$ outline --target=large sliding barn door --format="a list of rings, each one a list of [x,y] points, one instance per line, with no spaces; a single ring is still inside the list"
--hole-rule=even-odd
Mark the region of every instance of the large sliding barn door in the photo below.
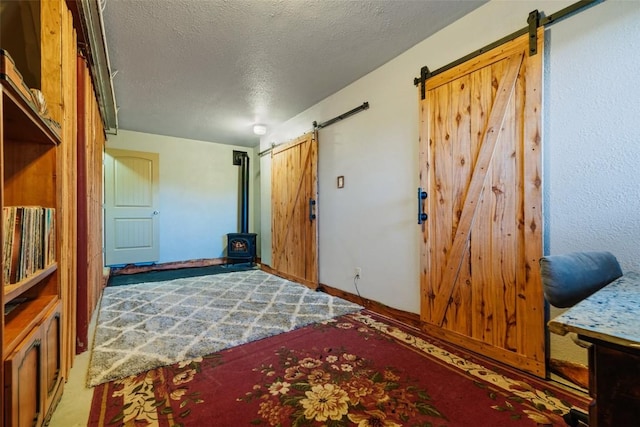
[[[543,298],[537,262],[542,255],[541,136],[541,116],[542,30],[539,30],[538,55],[528,56],[528,34],[426,80],[426,97],[421,102],[421,186],[429,193],[424,205],[428,218],[423,227],[424,236],[421,258],[421,317],[431,333],[539,376],[545,375],[545,336]]]
[[[318,285],[317,226],[315,205],[317,193],[317,132],[310,132],[292,142],[275,147],[272,152],[272,267],[281,274],[315,289]]]

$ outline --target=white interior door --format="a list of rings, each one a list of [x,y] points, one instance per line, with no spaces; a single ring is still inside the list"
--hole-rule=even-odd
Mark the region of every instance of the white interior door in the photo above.
[[[159,260],[159,208],[158,204],[159,154],[153,153],[113,149],[107,149],[105,160],[105,265],[115,265],[154,262]]]

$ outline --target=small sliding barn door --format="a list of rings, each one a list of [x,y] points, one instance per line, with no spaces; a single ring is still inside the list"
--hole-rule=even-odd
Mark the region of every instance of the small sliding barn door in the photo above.
[[[272,151],[272,266],[275,270],[292,279],[315,289],[318,285],[317,227],[316,214],[317,180],[317,132],[310,132],[292,142],[275,147]]]
[[[539,376],[545,376],[545,335],[543,298],[537,260],[542,256],[541,137],[541,116],[542,30],[539,30],[538,55],[529,56],[528,34],[426,80],[426,97],[420,103],[421,125],[421,185],[428,193],[424,208],[429,217],[423,227],[423,244],[421,256],[421,317],[431,333]]]

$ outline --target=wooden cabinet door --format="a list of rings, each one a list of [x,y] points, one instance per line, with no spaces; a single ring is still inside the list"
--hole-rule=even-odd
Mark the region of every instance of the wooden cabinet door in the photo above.
[[[318,285],[317,223],[316,218],[317,178],[317,132],[312,132],[302,136],[294,141],[274,148],[272,154],[272,267],[284,276],[315,289]]]
[[[60,300],[57,305],[50,311],[43,321],[41,326],[42,334],[42,346],[43,364],[42,368],[44,397],[44,410],[47,418],[51,415],[50,410],[54,401],[59,398],[62,390],[61,383],[62,376],[61,357],[61,336],[62,332],[61,315],[61,308],[62,304]]]
[[[43,417],[43,394],[42,373],[43,359],[41,329],[36,327],[4,362],[5,372],[5,427],[30,427],[42,425]]]
[[[528,34],[425,80],[425,99],[420,102],[420,180],[428,195],[424,205],[428,218],[423,227],[423,244],[421,248],[421,317],[429,332],[460,345],[540,376],[545,376],[545,343],[544,302],[538,264],[542,251],[542,177],[541,134],[543,31],[538,31],[538,55],[530,56]]]
[[[5,372],[5,425],[13,427],[30,427],[42,425],[46,417],[51,415],[50,410],[56,400],[60,397],[62,390],[61,351],[61,314],[62,304],[60,300],[47,314],[40,324],[18,345],[16,349],[4,362]]]

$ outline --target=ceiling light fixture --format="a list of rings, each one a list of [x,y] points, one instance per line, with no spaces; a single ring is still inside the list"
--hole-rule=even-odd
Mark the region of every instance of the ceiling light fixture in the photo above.
[[[255,126],[254,124],[253,130],[254,134],[259,135],[265,135],[267,131],[267,129],[266,125],[256,124]]]

